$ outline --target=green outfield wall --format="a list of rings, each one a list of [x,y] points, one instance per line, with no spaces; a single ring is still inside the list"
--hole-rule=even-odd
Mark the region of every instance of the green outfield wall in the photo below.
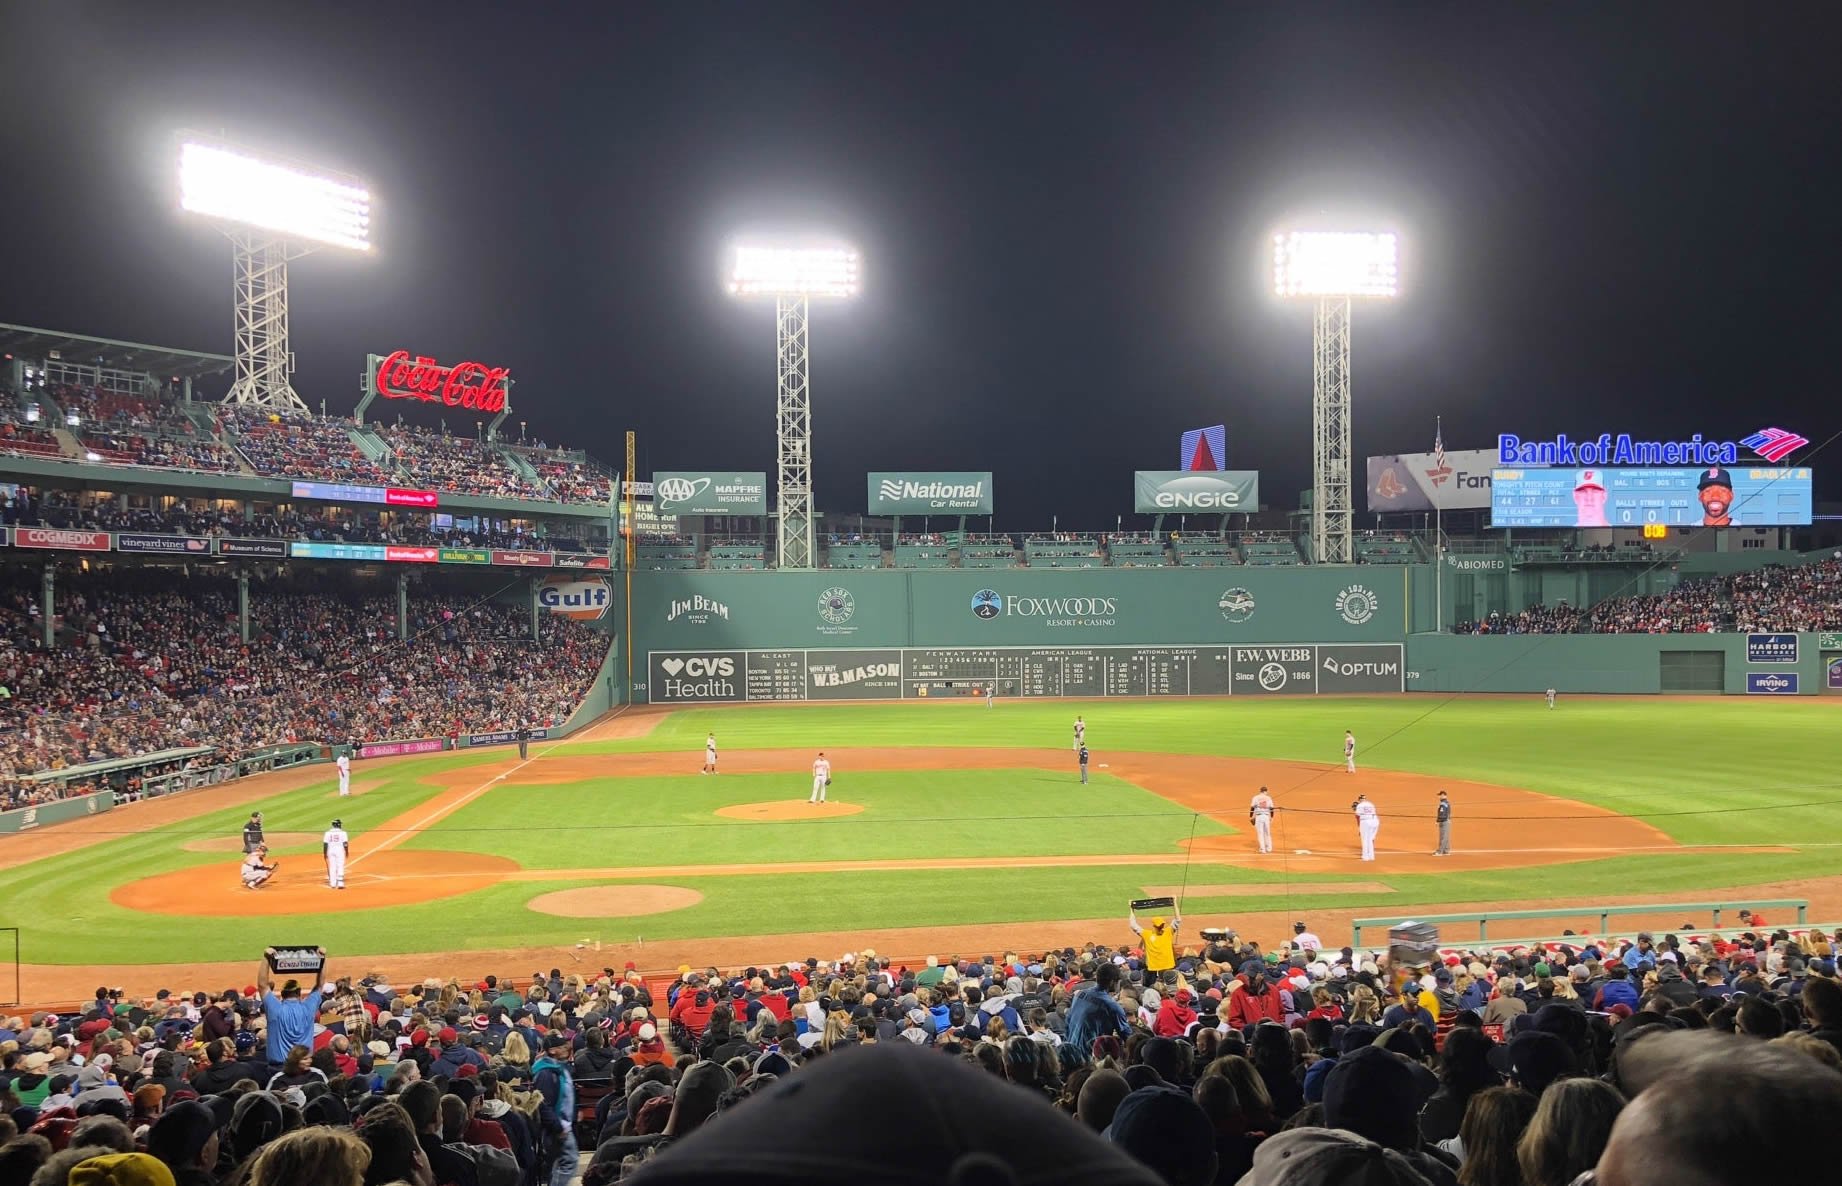
[[[1842,647],[1837,636],[1808,633],[1777,635],[1714,634],[1526,635],[1489,636],[1418,634],[1407,639],[1407,690],[1449,693],[1539,693],[1551,687],[1561,693],[1807,695],[1842,693]]]

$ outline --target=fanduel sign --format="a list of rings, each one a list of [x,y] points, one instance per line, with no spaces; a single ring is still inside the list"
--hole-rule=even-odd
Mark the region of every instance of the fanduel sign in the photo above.
[[[1496,462],[1496,454],[1489,450],[1462,450],[1445,453],[1443,466],[1435,454],[1425,452],[1367,457],[1367,508],[1370,513],[1423,513],[1438,510],[1485,509],[1491,505],[1492,470]]]
[[[992,514],[992,473],[964,471],[930,471],[926,472],[869,472],[868,478],[867,513],[875,515]]]
[[[1175,471],[1136,471],[1134,478],[1134,510],[1140,513],[1250,513],[1258,509],[1258,471],[1223,470],[1212,472]]]

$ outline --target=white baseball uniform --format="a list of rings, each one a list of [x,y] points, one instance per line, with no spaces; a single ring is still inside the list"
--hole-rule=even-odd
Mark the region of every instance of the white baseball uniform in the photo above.
[[[811,795],[809,802],[817,803],[826,802],[826,785],[829,780],[831,766],[828,759],[820,757],[813,763],[813,779]]]
[[[1263,791],[1252,797],[1250,808],[1260,853],[1272,853],[1272,817],[1275,807],[1274,799]]]
[[[1345,745],[1346,767],[1346,772],[1355,773],[1354,757],[1356,748],[1356,744],[1352,734],[1346,733]]]
[[[247,855],[242,868],[242,880],[245,887],[256,888],[266,882],[271,875],[270,870],[264,867],[262,856],[259,852],[252,852]]]
[[[1085,723],[1078,718],[1074,725],[1073,742],[1073,749],[1078,751],[1083,743],[1085,735]]]
[[[329,888],[345,888],[345,868],[349,843],[349,837],[343,829],[338,827],[332,827],[327,829],[323,836],[323,851],[325,855]]]
[[[1556,690],[1549,687],[1546,691],[1546,699],[1547,707],[1551,709],[1555,707]]]
[[[339,792],[340,796],[348,796],[350,792],[350,756],[342,753],[336,760],[336,765],[338,770]]]
[[[1365,799],[1356,804],[1355,811],[1358,823],[1362,849],[1362,861],[1375,861],[1374,843],[1379,830],[1379,815],[1373,803]]]
[[[704,772],[712,773],[716,770],[717,762],[717,750],[713,735],[707,738],[706,745]]]

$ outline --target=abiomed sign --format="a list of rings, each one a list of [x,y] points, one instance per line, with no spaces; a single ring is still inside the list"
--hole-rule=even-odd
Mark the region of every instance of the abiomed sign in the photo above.
[[[1258,471],[1136,471],[1134,478],[1134,510],[1139,513],[1229,513],[1252,512],[1258,509]]]
[[[874,515],[974,514],[989,515],[993,512],[992,475],[989,471],[930,471],[926,472],[869,472],[868,478],[867,513]]]
[[[726,515],[765,515],[767,511],[767,476],[765,472],[666,471],[654,473],[654,507],[660,516],[675,516],[709,514]]]

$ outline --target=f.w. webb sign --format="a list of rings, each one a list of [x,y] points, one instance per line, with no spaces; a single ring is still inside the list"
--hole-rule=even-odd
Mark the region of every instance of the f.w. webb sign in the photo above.
[[[927,471],[923,472],[869,472],[868,478],[867,513],[875,515],[992,514],[992,473],[965,471]]]

